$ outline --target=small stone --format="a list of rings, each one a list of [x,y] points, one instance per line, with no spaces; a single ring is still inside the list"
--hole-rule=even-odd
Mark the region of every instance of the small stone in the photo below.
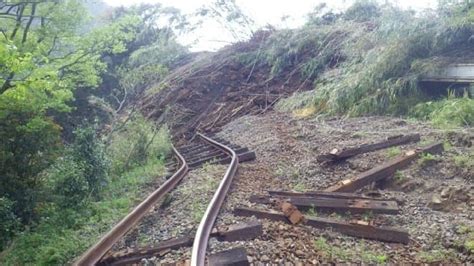
[[[448,188],[444,188],[441,192],[440,196],[442,197],[440,198],[448,198],[450,193],[450,187],[446,187]]]
[[[267,255],[263,255],[263,257],[262,255],[260,259],[262,262],[266,262],[270,261],[270,259]]]
[[[297,256],[301,258],[304,257],[305,253],[303,251],[299,250],[298,249],[295,253]]]

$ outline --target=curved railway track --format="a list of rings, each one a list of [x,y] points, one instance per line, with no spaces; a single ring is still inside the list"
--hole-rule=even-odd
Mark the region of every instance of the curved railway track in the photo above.
[[[167,181],[152,193],[109,231],[95,244],[86,251],[73,265],[94,265],[100,263],[104,256],[113,246],[117,242],[128,232],[137,225],[140,220],[169,192],[175,188],[185,176],[189,169],[194,169],[205,163],[229,163],[227,170],[207,208],[196,232],[192,249],[191,264],[198,266],[204,265],[206,256],[206,251],[208,242],[213,226],[233,179],[238,167],[239,161],[245,161],[255,159],[255,153],[248,150],[247,148],[234,145],[224,140],[210,138],[198,133],[198,135],[203,141],[180,147],[179,150],[173,147],[173,153],[177,159],[177,163],[170,163],[166,165],[171,168],[177,169],[175,173],[167,177]]]
[[[227,152],[231,158],[231,162],[210,203],[208,206],[200,223],[194,240],[191,259],[191,265],[196,266],[204,265],[205,261],[207,245],[212,228],[222,205],[236,171],[239,163],[239,159],[236,153],[230,148],[200,134],[203,139],[213,145]]]

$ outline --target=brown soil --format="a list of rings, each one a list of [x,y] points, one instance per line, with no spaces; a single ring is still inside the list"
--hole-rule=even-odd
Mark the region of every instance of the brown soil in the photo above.
[[[161,84],[150,90],[139,105],[145,116],[160,123],[165,121],[173,130],[176,139],[192,136],[195,131],[214,132],[219,130],[222,126],[235,119],[247,114],[260,114],[272,109],[273,105],[280,99],[288,96],[296,90],[306,90],[311,89],[311,81],[303,81],[296,71],[289,70],[273,77],[270,74],[270,66],[260,64],[255,68],[257,61],[249,54],[258,51],[260,45],[268,36],[271,31],[260,31],[250,41],[236,44],[224,48],[217,53],[207,53],[199,55],[193,60],[175,69]]]

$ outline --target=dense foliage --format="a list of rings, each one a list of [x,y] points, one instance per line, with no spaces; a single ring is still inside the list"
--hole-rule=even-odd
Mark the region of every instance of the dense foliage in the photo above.
[[[445,60],[462,56],[472,49],[474,29],[474,6],[470,1],[440,3],[439,10],[420,13],[400,9],[389,4],[382,5],[371,1],[361,1],[356,3],[345,12],[340,14],[313,12],[307,25],[300,29],[275,32],[264,45],[263,62],[271,65],[273,75],[290,68],[297,69],[296,74],[300,74],[305,82],[313,82],[315,87],[314,93],[300,94],[280,103],[281,108],[289,110],[310,106],[314,112],[328,112],[334,114],[362,115],[367,114],[408,114],[417,103],[433,100],[438,100],[440,95],[433,95],[421,89],[418,81],[422,76],[435,70],[438,66],[446,64]],[[464,110],[470,110],[474,104],[473,99],[464,99],[463,104],[470,107]],[[473,121],[458,121],[457,125],[470,125]]]
[[[116,197],[109,192],[117,189],[115,185],[123,181],[118,178],[139,168],[160,169],[164,157],[170,150],[167,129],[158,130],[134,112],[133,102],[146,86],[161,79],[169,67],[186,52],[185,48],[176,43],[171,24],[160,27],[156,22],[161,19],[168,19],[180,22],[180,14],[175,10],[156,5],[144,5],[131,8],[111,10],[99,21],[88,16],[86,2],[77,0],[60,1],[13,1],[0,3],[0,236],[0,249],[4,248],[15,235],[23,231],[20,242],[29,248],[48,247],[48,237],[38,238],[38,234],[48,233],[51,238],[67,235],[64,230],[78,229],[95,215],[86,209],[105,204]],[[64,263],[71,258],[69,252],[78,253],[78,246],[85,242],[77,243],[60,255],[59,259],[52,256],[52,262]],[[18,256],[16,248],[12,251],[19,260],[9,262],[16,264],[39,262],[30,256]],[[38,251],[38,256],[46,258],[51,250]],[[126,155],[129,151],[127,159],[117,157],[115,152]],[[134,176],[135,182],[143,182],[139,176]],[[49,242],[53,246],[60,242]]]

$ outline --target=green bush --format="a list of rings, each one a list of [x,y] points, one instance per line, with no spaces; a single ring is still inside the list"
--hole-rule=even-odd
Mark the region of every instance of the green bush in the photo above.
[[[411,112],[411,115],[417,118],[428,120],[431,120],[436,126],[444,128],[449,128],[463,126],[474,126],[474,100],[467,97],[459,98],[454,98],[450,97],[450,98],[435,102],[427,102],[416,105]]]
[[[75,158],[77,164],[80,164],[83,169],[84,175],[90,190],[96,198],[98,197],[100,192],[107,184],[108,162],[106,156],[104,144],[98,138],[96,130],[91,126],[87,126],[74,131],[75,137],[74,142],[72,145],[72,153]]]
[[[3,250],[4,247],[15,234],[19,226],[20,222],[16,216],[13,211],[13,202],[7,198],[3,197],[0,197],[0,250]]]
[[[371,20],[379,16],[381,12],[378,4],[374,1],[356,1],[353,5],[346,10],[343,17],[347,20],[352,20],[360,22],[367,21]]]
[[[68,155],[57,160],[57,162],[50,168],[53,168],[49,171],[48,180],[52,188],[56,203],[63,208],[72,208],[80,206],[85,203],[90,192],[89,185],[85,177],[85,171],[86,167],[83,162],[79,161],[79,163],[72,155]]]
[[[0,196],[9,198],[14,203],[13,208],[15,215],[21,219],[23,223],[27,223],[37,218],[35,211],[38,193],[37,192],[41,184],[38,174],[48,167],[55,159],[61,149],[60,134],[60,128],[49,118],[44,118],[35,115],[28,105],[6,106],[11,104],[4,99],[0,97]]]
[[[112,139],[107,151],[111,160],[111,171],[114,176],[116,176],[135,167],[144,165],[151,160],[162,159],[171,151],[171,145],[169,141],[169,130],[165,127],[158,129],[150,122],[145,120],[142,116],[138,115],[131,119],[121,130],[113,133]]]

